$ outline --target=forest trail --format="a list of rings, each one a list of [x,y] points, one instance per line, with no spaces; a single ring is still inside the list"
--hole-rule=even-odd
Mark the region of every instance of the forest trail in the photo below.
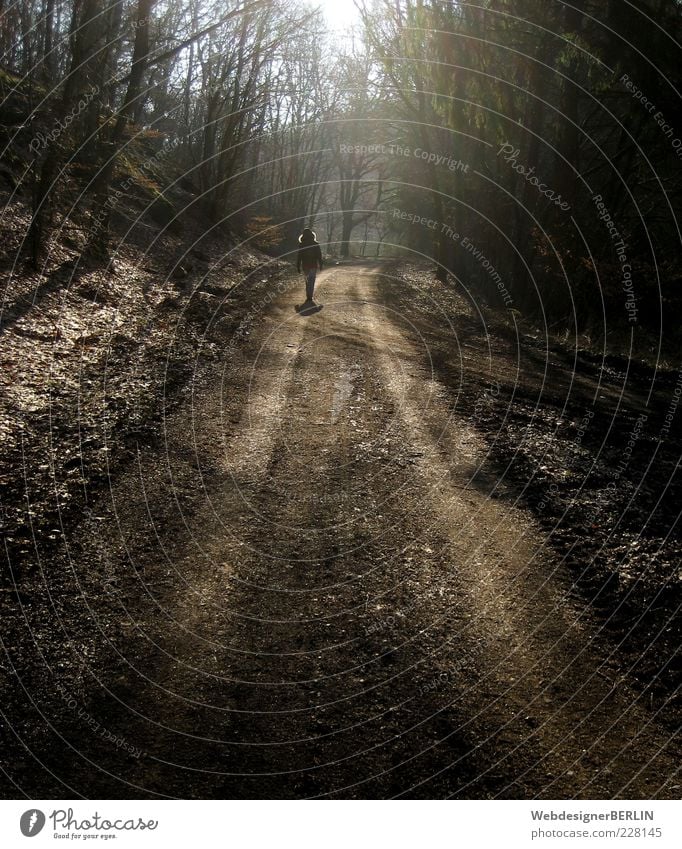
[[[124,597],[108,593],[108,603],[120,606],[121,629],[129,635],[125,655],[100,670],[88,711],[124,743],[116,748],[99,736],[60,730],[73,748],[54,749],[50,768],[67,776],[71,790],[97,799],[141,795],[169,797],[512,798],[676,797],[676,756],[666,730],[631,688],[616,658],[603,656],[598,632],[532,516],[482,472],[487,448],[475,430],[452,413],[455,400],[431,371],[428,352],[407,319],[381,304],[377,285],[382,265],[357,263],[333,268],[319,276],[317,295],[322,310],[300,314],[301,289],[285,292],[264,308],[253,333],[226,363],[222,384],[198,387],[190,401],[166,420],[165,445],[140,451],[139,466],[120,476],[94,513],[90,557],[135,564],[137,591]]]

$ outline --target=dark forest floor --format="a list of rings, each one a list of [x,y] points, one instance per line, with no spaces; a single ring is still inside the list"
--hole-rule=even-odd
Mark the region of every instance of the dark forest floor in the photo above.
[[[678,523],[682,509],[682,417],[678,409],[682,387],[682,363],[678,370],[658,369],[634,353],[628,356],[562,344],[540,330],[494,312],[476,313],[454,288],[436,282],[420,265],[400,265],[385,281],[380,293],[397,310],[409,313],[429,352],[436,374],[453,393],[454,409],[484,437],[488,448],[484,473],[497,482],[501,493],[511,487],[519,501],[533,511],[569,571],[580,599],[598,614],[603,630],[651,700],[679,727],[682,574],[682,529]],[[442,322],[452,323],[454,344],[443,340]]]

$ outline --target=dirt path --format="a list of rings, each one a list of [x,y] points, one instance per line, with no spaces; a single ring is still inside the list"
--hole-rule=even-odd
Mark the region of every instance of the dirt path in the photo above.
[[[285,293],[264,309],[256,331],[228,362],[221,385],[198,386],[191,402],[166,421],[165,446],[141,452],[138,468],[121,477],[85,525],[91,550],[74,554],[75,570],[105,562],[106,595],[86,599],[94,626],[113,610],[119,633],[110,643],[126,649],[92,666],[85,712],[101,726],[94,730],[73,714],[56,723],[65,740],[40,759],[74,792],[84,796],[307,797],[678,797],[676,745],[631,688],[614,658],[607,660],[588,611],[575,602],[570,583],[530,514],[479,472],[486,449],[476,432],[451,413],[455,401],[430,371],[428,351],[408,321],[378,303],[378,265],[336,268],[321,275],[317,292],[324,309],[307,315],[297,312],[300,292]]]

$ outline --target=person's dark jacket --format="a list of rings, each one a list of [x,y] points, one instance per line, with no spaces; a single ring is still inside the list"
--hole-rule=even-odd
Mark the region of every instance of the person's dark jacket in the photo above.
[[[302,244],[298,252],[297,264],[297,268],[299,272],[303,269],[305,271],[319,268],[321,271],[323,267],[323,260],[321,248],[319,242],[313,242],[309,244]]]

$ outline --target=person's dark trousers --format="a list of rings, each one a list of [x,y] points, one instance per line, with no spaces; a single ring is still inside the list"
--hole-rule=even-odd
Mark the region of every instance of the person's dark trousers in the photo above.
[[[306,287],[306,297],[307,301],[312,301],[313,299],[315,285],[317,272],[317,269],[305,269]]]

